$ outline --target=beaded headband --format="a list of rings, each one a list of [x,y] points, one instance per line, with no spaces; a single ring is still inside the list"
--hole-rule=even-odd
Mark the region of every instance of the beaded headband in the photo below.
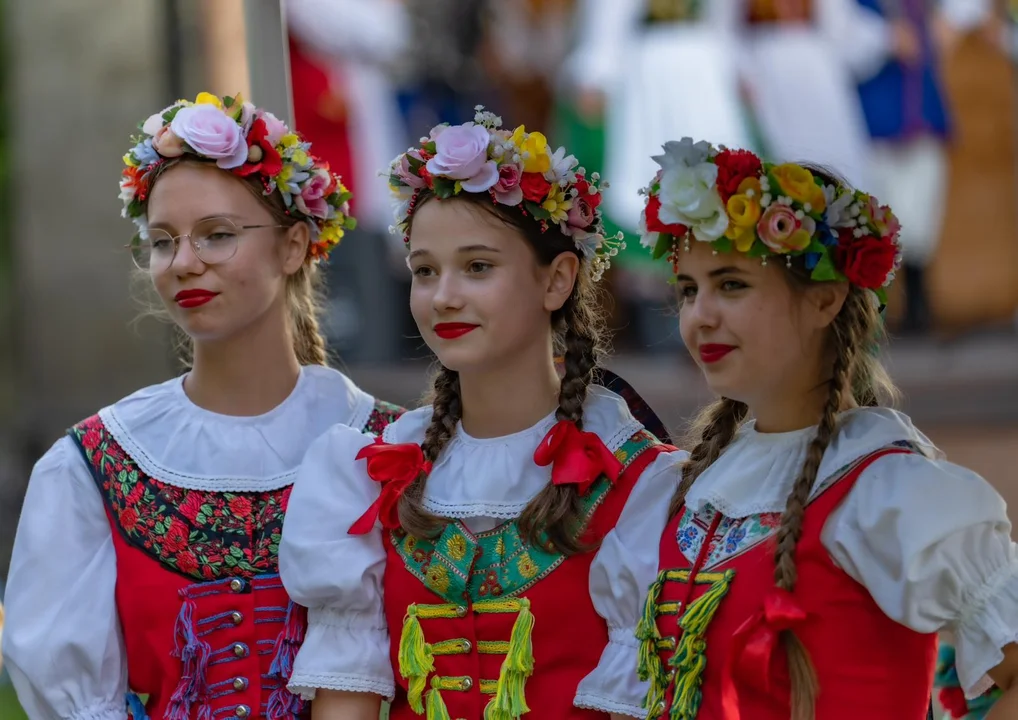
[[[136,145],[123,157],[125,165],[120,182],[120,197],[124,204],[122,215],[133,220],[142,239],[148,237],[146,204],[155,170],[168,160],[189,154],[205,160],[214,160],[217,166],[240,177],[256,176],[261,181],[266,197],[277,191],[284,202],[287,214],[308,223],[313,233],[307,254],[311,262],[321,261],[339,243],[346,231],[357,225],[350,213],[349,202],[352,196],[337,175],[331,172],[328,163],[310,153],[312,145],[271,113],[246,102],[239,96],[221,98],[202,91],[193,103],[183,99],[151,116],[140,126],[141,134],[132,138]]]
[[[402,232],[407,244],[409,223],[421,191],[429,190],[442,200],[464,193],[487,193],[494,203],[517,208],[525,215],[535,218],[545,232],[553,225],[572,240],[586,262],[590,263],[595,281],[599,279],[610,264],[610,259],[625,247],[621,233],[606,239],[600,208],[602,190],[608,187],[595,172],[588,177],[576,159],[562,148],[552,151],[544,135],[538,132],[527,132],[522,125],[511,132],[501,129],[501,119],[477,105],[474,121],[452,126],[441,124],[432,129],[428,137],[421,138],[420,146],[399,154],[388,170],[389,185],[395,196],[393,232]]]
[[[688,251],[692,240],[709,243],[716,253],[740,252],[766,263],[769,257],[782,256],[790,267],[793,257],[801,256],[813,281],[846,281],[874,292],[881,303],[886,305],[886,292],[901,261],[898,221],[890,209],[871,195],[826,182],[801,165],[766,163],[750,151],[717,149],[707,143],[686,138],[664,144],[664,154],[652,158],[661,166],[650,186],[641,191],[648,198],[640,221],[641,243],[652,250],[653,257],[677,261],[680,247]]]

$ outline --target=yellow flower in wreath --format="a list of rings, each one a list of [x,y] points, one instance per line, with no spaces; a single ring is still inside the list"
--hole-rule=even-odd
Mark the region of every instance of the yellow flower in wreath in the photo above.
[[[522,577],[529,580],[535,577],[539,573],[539,568],[528,553],[522,553],[517,562],[517,568]]]
[[[826,199],[821,188],[816,184],[813,174],[807,169],[792,163],[775,166],[771,172],[778,183],[780,191],[794,201],[804,205],[808,203],[811,211],[822,212],[826,207]]]
[[[729,198],[726,208],[729,219],[729,226],[724,235],[735,243],[738,252],[748,252],[756,237],[756,225],[760,218],[762,210],[760,205],[761,187],[758,178],[747,178],[740,183],[737,193]]]

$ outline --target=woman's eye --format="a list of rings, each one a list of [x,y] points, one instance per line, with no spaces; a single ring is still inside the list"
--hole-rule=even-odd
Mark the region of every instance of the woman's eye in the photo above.
[[[424,266],[420,266],[412,271],[412,275],[419,277],[426,277],[431,275],[432,271],[431,267]]]
[[[696,287],[691,285],[683,286],[679,289],[679,294],[680,298],[684,299],[688,299],[694,297],[696,293]]]
[[[480,273],[485,271],[491,268],[493,266],[489,263],[477,261],[470,263],[469,268],[470,272],[475,273]]]
[[[739,290],[747,287],[743,282],[735,280],[727,280],[722,282],[721,287],[722,290],[728,292]]]

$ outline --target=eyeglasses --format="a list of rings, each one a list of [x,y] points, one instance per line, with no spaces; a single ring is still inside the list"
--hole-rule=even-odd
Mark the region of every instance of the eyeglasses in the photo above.
[[[207,265],[211,265],[224,262],[230,259],[236,254],[240,231],[250,229],[287,227],[283,225],[238,225],[227,218],[208,218],[197,223],[190,233],[174,236],[162,229],[149,229],[147,239],[137,235],[128,246],[135,264],[141,270],[154,273],[162,272],[169,268],[175,258],[181,239],[187,238],[196,256]]]

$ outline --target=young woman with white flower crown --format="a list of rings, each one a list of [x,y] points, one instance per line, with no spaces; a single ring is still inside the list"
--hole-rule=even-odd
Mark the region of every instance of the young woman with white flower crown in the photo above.
[[[593,566],[617,592],[614,622],[638,627],[629,663],[649,685],[643,703],[631,708],[633,716],[677,720],[855,720],[859,717],[916,720],[928,717],[939,630],[952,629],[957,639],[957,672],[965,692],[976,696],[992,681],[1005,691],[988,718],[1014,718],[1018,704],[1018,558],[1003,500],[980,476],[948,462],[905,415],[884,406],[893,389],[874,352],[880,328],[879,306],[899,260],[898,223],[889,208],[819,171],[792,164],[771,165],[746,151],[719,150],[688,139],[666,144],[644,211],[644,244],[671,263],[677,276],[681,333],[717,399],[699,415],[677,493],[661,492],[653,512],[625,513]],[[634,699],[620,692],[620,704]]]
[[[412,284],[410,305],[421,334],[440,362],[430,405],[404,414],[375,441],[348,428],[336,428],[313,445],[298,475],[280,550],[282,579],[295,600],[309,608],[309,631],[295,662],[289,688],[313,699],[315,718],[375,718],[382,698],[392,698],[392,720],[465,718],[557,720],[606,717],[617,709],[610,699],[615,686],[626,683],[623,663],[634,628],[617,628],[599,618],[594,606],[610,599],[588,591],[590,562],[625,504],[638,507],[674,458],[657,459],[664,447],[634,418],[623,398],[593,383],[600,349],[599,318],[592,290],[619,241],[603,237],[598,176],[588,176],[562,148],[553,152],[540,132],[501,130],[499,119],[479,109],[474,123],[439,127],[392,163],[388,179],[398,201],[397,222],[408,244]],[[564,371],[560,378],[553,354],[564,346]]]
[[[2,639],[7,667],[28,717],[82,720],[254,718],[288,720],[305,715],[305,704],[285,689],[305,617],[288,599],[277,573],[277,550],[291,483],[310,442],[338,422],[378,432],[401,411],[361,391],[344,375],[327,367],[312,285],[317,265],[351,225],[344,185],[311,151],[310,145],[273,115],[239,99],[201,93],[195,102],[180,101],[148,118],[127,155],[120,185],[125,214],[139,227],[130,249],[186,341],[189,370],[184,376],[140,390],[74,426],[34,467],[15,544],[5,601],[9,620]]]

